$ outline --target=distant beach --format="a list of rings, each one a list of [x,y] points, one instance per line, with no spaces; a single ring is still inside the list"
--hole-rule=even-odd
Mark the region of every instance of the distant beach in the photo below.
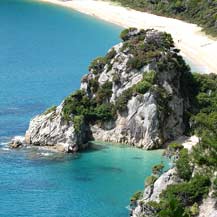
[[[204,34],[201,30],[201,28],[194,24],[186,23],[186,22],[170,18],[163,17],[155,15],[126,8],[110,2],[98,0],[38,0],[41,1],[51,3],[62,6],[66,7],[71,8],[78,11],[104,20],[124,27],[134,27],[147,29],[148,28],[152,28],[171,33],[175,42],[177,47],[181,50],[181,54],[188,59],[189,63],[193,63],[193,64],[198,66],[197,68],[203,73],[217,73],[217,39],[214,39]]]

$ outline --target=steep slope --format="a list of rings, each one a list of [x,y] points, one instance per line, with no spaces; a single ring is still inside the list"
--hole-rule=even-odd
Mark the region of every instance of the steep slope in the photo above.
[[[168,149],[167,154],[172,157],[174,163],[173,168],[161,175],[163,165],[156,165],[153,169],[153,174],[146,181],[147,185],[146,186],[145,191],[133,198],[132,209],[133,207],[132,216],[137,217],[143,216],[150,217],[154,216],[157,217],[171,217],[175,216],[179,217],[193,217],[198,216],[202,217],[213,216],[217,216],[217,173],[216,169],[217,163],[217,133],[216,129],[217,123],[217,107],[216,103],[217,91],[217,76],[213,74],[205,75],[193,74],[188,80],[186,87],[190,100],[190,106],[188,110],[189,120],[189,134],[196,134],[198,138],[193,140],[183,144],[177,143],[170,144]]]
[[[122,143],[126,143],[148,149],[159,148],[167,141],[171,140],[183,134],[185,129],[184,116],[185,106],[187,101],[183,79],[190,73],[188,68],[175,47],[172,39],[170,35],[166,33],[153,30],[139,30],[133,28],[122,31],[121,36],[123,42],[115,46],[107,53],[105,57],[100,57],[94,60],[89,67],[89,73],[82,78],[81,88],[65,99],[60,106],[52,108],[32,120],[26,133],[25,140],[27,144],[38,145],[55,146],[58,150],[75,151],[82,149],[87,142],[92,139]]]

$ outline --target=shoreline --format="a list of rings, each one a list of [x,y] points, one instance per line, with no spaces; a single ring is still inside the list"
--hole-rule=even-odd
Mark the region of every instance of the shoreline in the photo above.
[[[172,18],[163,17],[148,13],[126,8],[110,2],[99,0],[70,0],[66,1],[56,0],[34,0],[40,2],[50,3],[64,7],[70,8],[77,11],[123,27],[126,28],[131,27],[135,27],[141,29],[153,28],[161,31],[165,31],[171,34],[174,40],[176,47],[180,49],[183,56],[187,60],[186,62],[194,64],[192,71],[195,72],[194,66],[196,66],[196,72],[209,73],[217,73],[217,40],[212,38],[201,31],[201,27],[199,27],[195,24],[191,24],[183,21]]]

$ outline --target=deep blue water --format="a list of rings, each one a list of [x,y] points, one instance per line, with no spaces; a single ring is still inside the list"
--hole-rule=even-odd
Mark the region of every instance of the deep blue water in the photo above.
[[[98,20],[70,10],[42,3],[38,3],[31,0],[0,0],[0,216],[12,217],[16,216],[29,217],[119,217],[127,216],[128,212],[126,208],[130,197],[136,190],[143,189],[145,177],[150,174],[151,165],[158,163],[162,160],[161,151],[149,152],[127,147],[102,144],[89,151],[75,155],[52,154],[43,150],[39,152],[29,149],[18,151],[10,151],[5,144],[12,136],[23,135],[28,126],[29,119],[52,105],[58,105],[64,97],[79,87],[81,77],[86,73],[89,62],[97,56],[102,55],[113,45],[119,42],[118,36],[121,30],[119,27]]]

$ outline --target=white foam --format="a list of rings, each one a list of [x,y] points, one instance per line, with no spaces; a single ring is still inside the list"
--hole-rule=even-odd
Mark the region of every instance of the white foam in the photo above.
[[[3,146],[8,144],[8,142],[1,142],[0,146],[1,145],[3,145]]]
[[[52,153],[46,152],[42,152],[41,155],[44,156],[48,156],[52,155]]]
[[[8,151],[11,150],[7,147],[2,147],[4,148],[0,148],[5,151]]]

